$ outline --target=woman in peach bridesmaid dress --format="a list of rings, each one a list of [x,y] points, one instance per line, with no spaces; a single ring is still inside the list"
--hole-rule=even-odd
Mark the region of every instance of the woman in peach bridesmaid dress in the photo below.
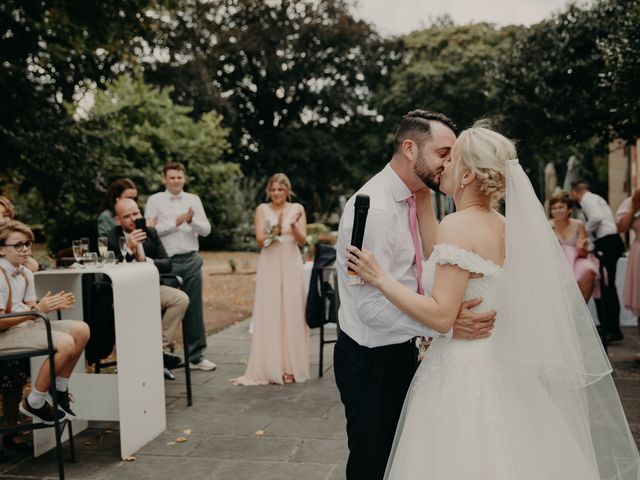
[[[620,205],[616,214],[616,219],[618,231],[623,234],[631,231],[634,233],[633,238],[629,246],[628,258],[624,291],[624,306],[632,312],[637,318],[639,332],[640,330],[640,189],[636,189],[631,196],[626,198]],[[635,354],[635,362],[640,361],[640,354]]]
[[[288,202],[292,193],[290,181],[284,173],[277,173],[269,178],[266,190],[269,202],[257,206],[255,217],[255,228],[257,244],[262,248],[258,261],[255,298],[253,312],[254,324],[249,361],[244,375],[233,380],[236,385],[255,385],[303,382],[309,378],[309,357],[308,332],[305,320],[305,305],[306,297],[302,259],[299,248],[306,241],[306,214],[301,204]]]

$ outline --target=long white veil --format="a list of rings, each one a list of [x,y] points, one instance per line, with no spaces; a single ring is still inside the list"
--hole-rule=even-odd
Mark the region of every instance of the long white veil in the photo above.
[[[528,178],[517,160],[509,160],[507,167],[506,216],[504,282],[498,313],[497,326],[494,332],[495,352],[505,375],[528,376],[543,383],[550,397],[567,422],[585,456],[597,463],[602,479],[640,480],[640,462],[637,449],[629,428],[611,375],[612,369],[602,346],[589,312],[564,255]]]

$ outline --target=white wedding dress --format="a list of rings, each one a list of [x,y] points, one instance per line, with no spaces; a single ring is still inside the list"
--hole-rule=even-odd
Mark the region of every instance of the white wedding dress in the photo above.
[[[471,341],[440,339],[434,340],[416,374],[406,399],[385,478],[393,480],[600,480],[595,458],[584,445],[583,439],[577,439],[547,393],[542,377],[521,376],[505,370],[493,349],[494,336],[486,339]],[[425,267],[423,282],[428,293],[432,290],[436,264],[451,264],[473,273],[463,299],[482,298],[478,311],[497,309],[504,279],[503,268],[474,253],[452,245],[436,245]],[[497,331],[509,319],[500,319],[494,327]]]
[[[496,310],[496,325],[488,339],[470,341],[435,339],[417,372],[407,395],[384,478],[393,480],[640,480],[640,458],[611,375],[612,369],[569,265],[527,176],[517,160],[508,160],[506,169],[505,262],[503,268],[474,253],[452,245],[437,245],[425,268],[422,283],[431,292],[437,264],[452,264],[472,273],[463,299],[482,298],[478,311]]]

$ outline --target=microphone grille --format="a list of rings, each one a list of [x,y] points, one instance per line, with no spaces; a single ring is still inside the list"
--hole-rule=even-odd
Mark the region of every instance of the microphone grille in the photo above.
[[[355,203],[355,207],[360,208],[369,208],[370,204],[370,197],[367,195],[363,194],[359,194],[356,196]]]

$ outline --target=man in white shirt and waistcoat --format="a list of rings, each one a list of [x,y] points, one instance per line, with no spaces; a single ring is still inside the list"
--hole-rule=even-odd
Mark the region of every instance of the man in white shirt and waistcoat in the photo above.
[[[578,202],[587,219],[586,227],[587,235],[594,244],[596,252],[600,252],[600,260],[607,271],[607,281],[601,293],[601,298],[596,300],[597,311],[606,344],[624,339],[620,327],[620,305],[615,282],[617,266],[617,262],[624,252],[624,242],[619,234],[613,212],[605,199],[591,192],[589,183],[585,180],[581,179],[572,183],[570,195],[574,201]]]
[[[427,212],[432,208],[429,187],[436,190],[440,181],[443,162],[449,157],[451,148],[456,139],[455,126],[447,117],[441,114],[417,110],[403,116],[395,136],[394,153],[389,163],[348,200],[340,222],[337,246],[337,265],[340,299],[339,321],[340,333],[334,351],[334,372],[346,415],[349,453],[346,476],[347,480],[382,480],[405,397],[418,364],[418,354],[415,337],[434,337],[440,334],[413,320],[388,301],[378,289],[366,284],[352,285],[346,270],[346,247],[350,244],[354,214],[354,202],[357,194],[370,195],[370,206],[362,245],[374,254],[381,267],[392,274],[393,278],[415,291],[422,292],[420,275],[423,255],[431,252],[422,252],[421,234],[427,243],[434,242],[437,224],[434,215],[421,215],[422,223],[416,228],[416,211]],[[445,336],[471,340],[489,336],[495,319],[495,312],[477,314],[469,310],[482,301],[477,299],[463,304],[454,328]]]
[[[197,195],[184,192],[186,170],[182,164],[174,162],[165,165],[163,172],[166,190],[152,195],[147,202],[144,215],[148,219],[157,219],[156,230],[168,255],[172,261],[172,274],[181,276],[184,282],[184,291],[189,297],[190,303],[183,320],[188,338],[183,340],[189,342],[191,368],[210,371],[215,369],[216,365],[204,357],[203,353],[206,348],[206,335],[203,317],[202,282],[202,259],[198,254],[199,247],[198,236],[206,237],[211,231],[211,225],[205,213],[201,200]]]

